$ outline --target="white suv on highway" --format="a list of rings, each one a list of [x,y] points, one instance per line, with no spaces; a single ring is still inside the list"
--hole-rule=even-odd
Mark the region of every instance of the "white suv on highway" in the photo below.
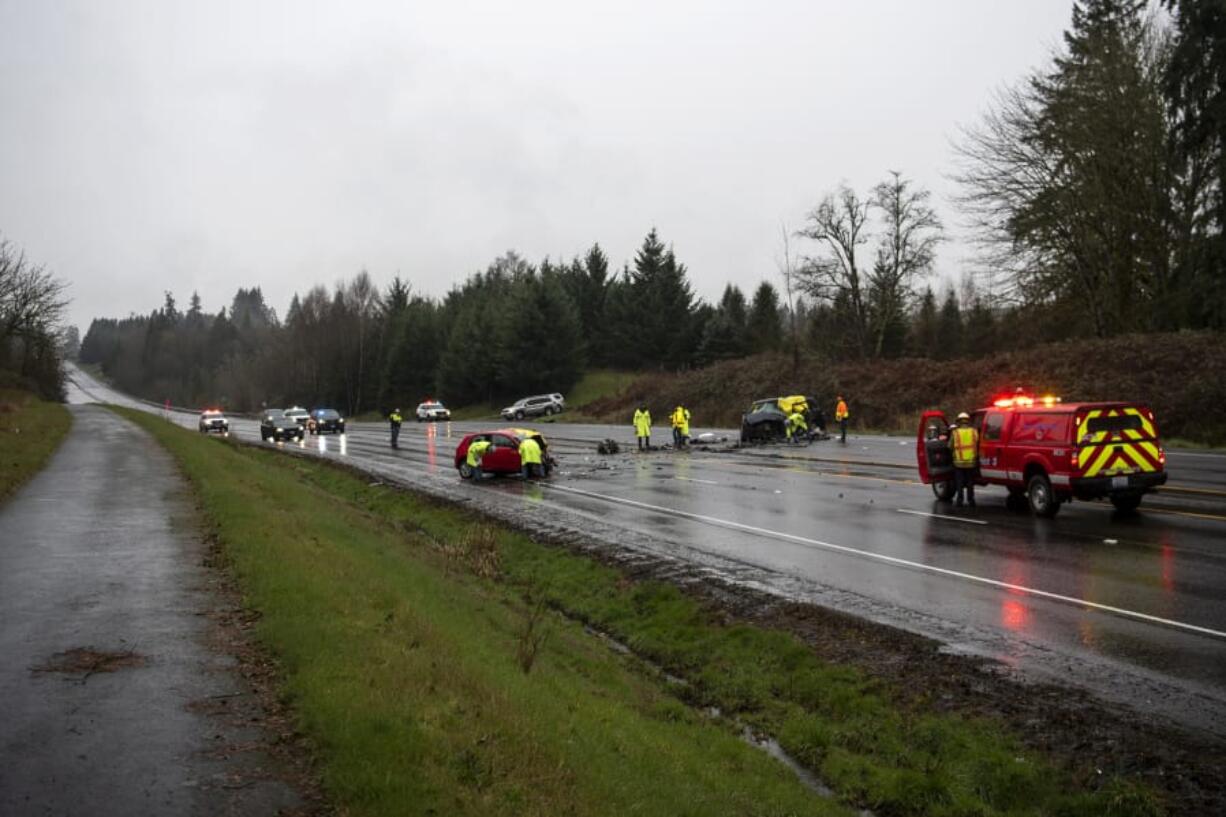
[[[418,405],[416,409],[416,418],[418,422],[429,421],[441,421],[450,420],[451,416],[450,411],[440,401],[427,401]]]

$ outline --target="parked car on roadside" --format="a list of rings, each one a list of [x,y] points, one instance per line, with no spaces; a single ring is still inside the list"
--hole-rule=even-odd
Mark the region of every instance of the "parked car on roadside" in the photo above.
[[[524,398],[501,410],[501,416],[505,419],[523,419],[528,417],[549,416],[562,412],[564,408],[564,401],[561,394],[546,394],[533,396]]]
[[[451,414],[450,410],[446,408],[442,402],[430,400],[419,404],[416,409],[416,418],[418,422],[441,421],[451,420]]]
[[[551,472],[554,462],[550,455],[547,443],[543,436],[534,430],[518,428],[505,428],[479,432],[466,435],[457,446],[454,457],[455,466],[462,478],[467,479],[473,477],[473,470],[467,463],[468,447],[477,440],[487,440],[491,443],[482,460],[481,470],[486,473],[503,474],[516,474],[521,473],[522,464],[519,452],[519,445],[524,439],[533,438],[541,447],[543,468],[547,477]]]
[[[227,437],[229,433],[229,421],[220,410],[214,409],[209,409],[202,412],[199,419],[199,431],[202,433],[219,433]]]
[[[275,442],[294,440],[301,441],[304,437],[304,428],[282,410],[272,409],[263,412],[260,421],[260,429],[261,439],[265,441],[271,440]]]
[[[338,434],[345,434],[345,420],[336,409],[316,409],[311,412],[307,427],[308,431],[313,435],[317,435],[329,433]]]

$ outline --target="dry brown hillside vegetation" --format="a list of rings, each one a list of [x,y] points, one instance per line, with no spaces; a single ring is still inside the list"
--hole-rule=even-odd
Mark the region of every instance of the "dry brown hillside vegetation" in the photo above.
[[[618,395],[583,406],[583,412],[609,422],[629,423],[635,405],[645,399],[656,418],[665,418],[672,407],[680,403],[691,409],[695,426],[738,427],[741,414],[755,398],[801,393],[818,396],[830,416],[837,392],[849,399],[853,428],[906,433],[913,432],[920,412],[931,407],[954,411],[982,407],[992,396],[1021,386],[1038,394],[1057,394],[1066,401],[1129,400],[1147,402],[1156,413],[1163,435],[1213,445],[1226,445],[1226,335],[1210,332],[1185,332],[1172,334],[1123,336],[1105,340],[1065,341],[978,359],[935,360],[919,359],[843,362],[804,357],[794,372],[790,355],[771,354],[724,362],[690,372],[646,374]]]

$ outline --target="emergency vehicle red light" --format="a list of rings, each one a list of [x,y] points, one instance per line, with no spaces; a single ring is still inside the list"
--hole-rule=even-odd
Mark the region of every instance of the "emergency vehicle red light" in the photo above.
[[[999,408],[1022,407],[1033,406],[1035,401],[1033,397],[1025,395],[1014,395],[1010,396],[997,398],[994,402],[994,406]]]

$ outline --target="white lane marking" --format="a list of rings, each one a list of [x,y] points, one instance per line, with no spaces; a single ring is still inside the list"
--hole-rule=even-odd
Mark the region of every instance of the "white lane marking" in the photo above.
[[[711,485],[719,485],[717,481],[681,476],[674,476],[673,479]]]
[[[740,523],[651,504],[625,498],[606,495],[566,486],[541,484],[549,489],[631,506],[727,528],[850,554],[874,560],[965,580],[1047,599],[1196,633],[1226,639],[1226,632],[1052,592],[922,563],[897,557]]]
[[[960,517],[949,515],[929,513],[916,510],[898,508],[896,512],[945,520],[972,524],[987,525],[988,521]]]

